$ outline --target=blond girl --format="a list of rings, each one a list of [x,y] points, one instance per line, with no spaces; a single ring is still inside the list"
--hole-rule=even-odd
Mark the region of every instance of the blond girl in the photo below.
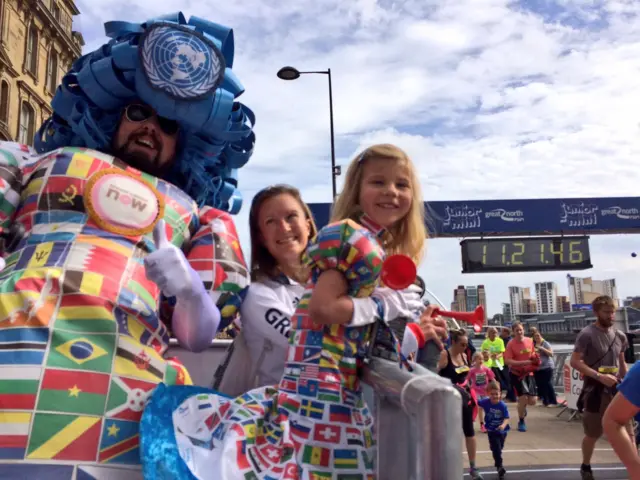
[[[211,391],[159,387],[147,407],[141,438],[145,475],[153,479],[169,471],[178,478],[222,478],[232,480],[282,478],[369,478],[375,474],[375,448],[372,417],[364,401],[358,375],[360,363],[370,341],[373,322],[414,315],[419,308],[413,290],[399,292],[378,286],[381,261],[387,253],[403,253],[420,262],[426,236],[420,190],[412,163],[404,152],[390,144],[370,147],[357,157],[348,170],[345,189],[336,202],[331,224],[321,230],[306,252],[312,273],[292,320],[292,330],[284,373],[277,388],[267,387],[253,390],[233,400]],[[417,349],[428,340],[439,342],[446,336],[446,322],[431,317],[430,308],[422,314],[419,322],[406,329],[405,350]]]

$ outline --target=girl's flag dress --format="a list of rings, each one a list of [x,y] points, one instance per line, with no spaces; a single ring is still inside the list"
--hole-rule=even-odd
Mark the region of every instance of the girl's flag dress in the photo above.
[[[233,480],[318,479],[365,480],[374,478],[374,458],[373,419],[364,401],[357,373],[360,359],[369,341],[371,326],[361,327],[314,324],[308,313],[309,299],[319,275],[329,269],[337,269],[345,275],[349,285],[349,296],[368,296],[376,286],[384,258],[384,252],[378,240],[380,233],[347,220],[324,227],[307,252],[313,273],[294,316],[285,371],[279,386],[258,388],[233,399],[201,387],[158,387],[144,411],[141,428],[141,440],[143,469],[146,479],[180,479]]]

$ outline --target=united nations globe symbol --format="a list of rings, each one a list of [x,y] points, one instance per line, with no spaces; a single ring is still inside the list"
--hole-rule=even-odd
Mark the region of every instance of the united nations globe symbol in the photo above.
[[[142,65],[147,78],[152,87],[163,91],[173,98],[185,100],[194,99],[207,95],[218,87],[224,76],[225,64],[223,56],[214,43],[194,31],[162,23],[151,26],[144,34],[140,46]]]

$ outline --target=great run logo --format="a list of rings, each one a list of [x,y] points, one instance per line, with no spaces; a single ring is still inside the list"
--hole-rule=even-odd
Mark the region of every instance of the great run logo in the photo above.
[[[520,210],[510,211],[503,209],[498,208],[491,211],[485,212],[485,219],[495,218],[499,218],[504,221],[509,222],[525,222],[524,213]]]
[[[603,217],[608,216],[615,216],[618,218],[628,220],[635,220],[640,219],[640,211],[636,208],[624,208],[617,206],[612,206],[601,210],[601,214]]]

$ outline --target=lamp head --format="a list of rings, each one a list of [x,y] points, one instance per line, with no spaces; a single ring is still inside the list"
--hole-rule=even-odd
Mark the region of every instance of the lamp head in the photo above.
[[[280,79],[287,80],[294,80],[300,77],[300,73],[296,68],[289,66],[284,66],[286,67],[282,67],[277,73],[277,75]]]

